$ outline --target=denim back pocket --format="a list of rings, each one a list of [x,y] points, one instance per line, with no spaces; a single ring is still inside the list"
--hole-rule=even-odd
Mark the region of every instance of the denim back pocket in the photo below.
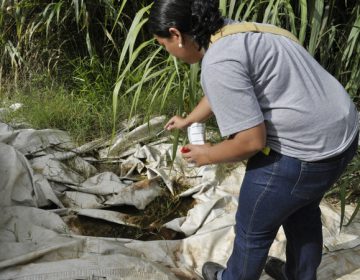
[[[321,163],[311,162],[301,162],[301,169],[300,174],[298,180],[294,186],[292,190],[291,194],[300,198],[307,199],[311,200],[320,197],[324,195],[326,191],[330,189],[330,188],[340,176],[344,169],[344,158],[338,160],[330,162]]]

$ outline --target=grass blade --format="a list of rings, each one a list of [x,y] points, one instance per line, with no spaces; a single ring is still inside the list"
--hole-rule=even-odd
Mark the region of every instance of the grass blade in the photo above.
[[[263,21],[261,22],[266,23],[270,22],[269,21],[269,18],[273,10],[274,2],[274,0],[270,0],[266,9],[263,17]]]
[[[306,31],[308,22],[307,17],[307,12],[308,8],[307,1],[305,0],[299,0],[300,8],[300,14],[301,12],[300,21],[300,27],[299,36],[299,40],[301,44],[304,44],[305,39],[306,35]]]
[[[226,16],[227,12],[227,0],[220,0],[219,3],[219,9],[220,9],[223,16]]]
[[[310,39],[309,43],[308,50],[311,55],[315,55],[316,49],[319,43],[321,38],[320,35],[320,30],[322,23],[323,14],[324,8],[324,1],[322,0],[316,0],[315,3],[314,10],[312,14],[313,16],[311,20],[311,30]]]

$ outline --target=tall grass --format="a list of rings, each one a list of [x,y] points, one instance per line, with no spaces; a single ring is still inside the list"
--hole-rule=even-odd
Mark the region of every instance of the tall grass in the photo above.
[[[111,98],[118,71],[118,58],[122,52],[124,39],[132,22],[132,15],[148,1],[127,1],[97,0],[93,1],[79,0],[66,1],[62,0],[0,0],[0,97],[2,101],[20,99],[22,101],[31,100],[26,97],[31,95],[34,100],[42,100],[42,92],[46,92],[50,95],[55,96],[69,95],[77,99],[68,98],[74,102],[66,104],[59,102],[67,107],[74,106],[82,99],[91,101],[87,110],[83,107],[83,111],[89,115],[88,120],[94,120],[92,114],[95,105],[97,115],[106,115],[107,119],[99,117],[103,123],[101,126],[94,124],[93,132],[84,125],[79,127],[78,133],[82,135],[80,139],[96,137],[100,134],[109,133],[108,124],[112,124],[112,117],[107,114],[112,102]],[[59,112],[57,119],[49,115],[47,127],[56,126],[75,132],[70,122],[66,122],[67,115]],[[129,105],[133,101],[129,95],[121,97],[120,110],[116,118],[129,116]],[[27,115],[27,118],[34,120],[37,127],[42,126],[46,127],[45,122],[39,122]],[[127,86],[136,81],[128,79]],[[49,82],[59,87],[48,86]],[[42,84],[38,81],[41,76],[43,80]],[[39,112],[34,109],[34,115]],[[138,36],[144,37],[145,33]],[[84,131],[80,131],[82,126]]]
[[[110,59],[115,61],[119,54],[125,34],[128,32],[127,27],[132,21],[131,15],[127,16],[125,12],[129,12],[142,6],[142,1],[130,1],[96,0],[92,1],[80,0],[55,0],[51,1],[45,0],[1,0],[0,9],[0,48],[2,77],[6,75],[13,75],[16,82],[21,74],[21,80],[28,78],[29,74],[46,69],[49,73],[61,76],[63,68],[68,64],[69,60],[86,57],[90,60],[98,56],[104,64]]]
[[[360,3],[350,4],[341,8],[349,16],[345,19],[339,12],[337,15],[339,1],[299,1],[281,0],[259,1],[250,0],[246,1],[220,0],[220,6],[224,16],[238,20],[253,21],[271,23],[286,28],[295,34],[314,57],[345,86],[351,96],[357,101],[359,97],[360,81],[359,63],[360,55],[360,30],[359,26],[360,16]],[[134,25],[140,28],[145,26],[149,5],[138,12],[135,18],[124,43],[119,63],[119,67],[126,65],[118,76],[114,92],[114,113],[118,96],[122,94],[131,94],[134,98],[131,112],[136,111],[139,99],[155,100],[160,94],[164,104],[170,93],[182,96],[181,102],[190,109],[201,94],[198,82],[198,65],[192,66],[188,75],[189,68],[170,58],[166,58],[166,54],[154,45],[152,40],[137,44],[135,38],[139,32]],[[139,81],[128,87],[123,86],[129,72],[133,75],[141,77]],[[139,58],[143,52],[148,53],[145,59],[139,63]],[[145,93],[142,89],[145,85],[149,85],[151,89]],[[159,107],[148,106],[152,110],[157,111]],[[124,51],[128,54],[127,60]]]
[[[189,111],[200,97],[201,93],[198,81],[199,65],[189,67],[168,56],[165,51],[156,45],[146,30],[146,21],[152,1],[73,0],[69,1],[61,0],[0,0],[0,85],[10,77],[17,85],[19,80],[31,80],[33,75],[37,72],[45,71],[54,78],[62,81],[76,91],[79,83],[73,84],[73,73],[80,70],[72,62],[80,59],[90,64],[96,59],[105,68],[111,68],[108,73],[117,68],[117,74],[106,77],[113,85],[113,110],[115,118],[122,99],[132,102],[130,113],[144,112],[148,115],[158,111],[168,107],[168,101],[171,95],[180,96],[178,104],[169,108]],[[302,0],[298,1],[286,0],[246,1],[220,0],[219,4],[224,16],[238,20],[265,22],[282,26],[295,34],[312,55],[343,84],[355,100],[359,100],[360,76],[359,62],[360,58],[360,3],[330,0],[324,1]],[[147,100],[146,110],[139,107],[143,98]],[[93,75],[103,75],[95,67]]]

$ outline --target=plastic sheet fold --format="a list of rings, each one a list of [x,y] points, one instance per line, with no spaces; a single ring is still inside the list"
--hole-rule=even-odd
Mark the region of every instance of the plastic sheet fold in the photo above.
[[[245,165],[241,163],[230,167],[225,165],[213,165],[200,168],[189,167],[179,153],[171,165],[172,143],[156,137],[162,128],[165,117],[157,117],[142,125],[137,117],[133,119],[120,130],[114,139],[100,139],[79,147],[72,143],[67,133],[55,130],[16,129],[0,122],[0,254],[0,280],[11,279],[145,279],[154,280],[201,279],[201,269],[204,262],[211,260],[225,265],[231,253],[234,237],[235,215],[240,187],[245,171]],[[134,212],[143,210],[164,192],[175,198],[193,198],[192,208],[185,214],[161,225],[157,230],[180,234],[181,238],[165,240],[141,241],[136,239],[84,236],[69,224],[69,220],[85,218],[108,222],[117,226],[139,228],[132,216],[120,210],[134,206]],[[324,238],[323,260],[318,270],[318,279],[323,280],[335,279],[342,280],[360,279],[360,216],[355,217],[352,223],[340,231],[340,207],[324,201],[321,204]],[[285,259],[285,233],[280,229],[270,250],[270,255]],[[182,179],[189,186],[180,192],[174,181]],[[354,210],[353,206],[347,205],[344,221],[349,219]],[[101,165],[112,165],[112,170],[104,171]],[[270,280],[264,272],[260,280]]]

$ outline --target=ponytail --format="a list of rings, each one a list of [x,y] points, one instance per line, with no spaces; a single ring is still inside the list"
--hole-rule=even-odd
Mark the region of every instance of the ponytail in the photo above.
[[[190,35],[199,46],[199,48],[208,48],[210,41],[210,37],[224,25],[224,20],[219,10],[219,0],[155,0],[150,12],[150,15],[148,23],[149,29],[151,33],[160,37],[166,38],[170,38],[169,28],[174,27],[184,34]]]

